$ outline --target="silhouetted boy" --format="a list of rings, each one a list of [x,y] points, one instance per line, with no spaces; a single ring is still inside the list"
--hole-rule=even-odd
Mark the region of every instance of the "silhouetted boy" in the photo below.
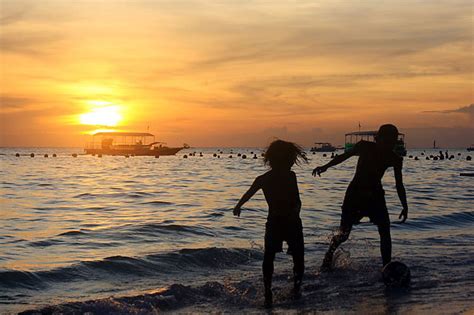
[[[250,188],[242,197],[233,210],[234,215],[240,216],[242,205],[250,199],[258,190],[262,189],[269,208],[266,224],[263,267],[263,273],[265,293],[265,307],[272,307],[272,293],[271,288],[275,254],[282,251],[282,244],[285,240],[288,245],[288,251],[293,257],[294,269],[294,294],[298,296],[301,285],[304,269],[304,242],[302,230],[302,223],[299,215],[301,207],[301,202],[295,173],[290,168],[296,163],[307,160],[302,148],[293,143],[280,140],[275,140],[267,149],[264,156],[264,163],[270,166],[271,170],[257,177]]]
[[[376,142],[360,141],[350,150],[343,154],[338,156],[325,165],[314,169],[313,176],[319,175],[324,172],[330,167],[338,164],[355,155],[359,156],[355,175],[347,189],[342,208],[340,227],[338,233],[333,236],[321,267],[322,271],[330,270],[334,252],[340,244],[347,240],[354,224],[358,224],[363,217],[368,217],[373,224],[377,225],[380,238],[380,248],[384,266],[391,261],[391,247],[390,222],[381,181],[387,168],[393,167],[395,175],[397,192],[403,207],[399,217],[402,223],[407,219],[408,209],[405,190],[402,177],[402,158],[394,152],[398,136],[398,130],[394,125],[388,124],[380,127],[376,137]]]

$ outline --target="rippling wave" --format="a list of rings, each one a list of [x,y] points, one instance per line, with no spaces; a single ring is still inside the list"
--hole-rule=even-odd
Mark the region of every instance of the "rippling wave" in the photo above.
[[[470,227],[474,227],[474,212],[465,211],[467,212],[460,212],[442,215],[426,216],[428,217],[417,218],[410,220],[402,225],[398,225],[398,227],[412,229],[438,229],[455,228]]]
[[[129,276],[157,276],[161,274],[188,272],[198,269],[218,269],[238,266],[262,259],[262,253],[256,250],[236,248],[230,249],[213,247],[200,249],[183,249],[176,252],[161,254],[149,255],[142,257],[113,256],[94,261],[83,261],[73,265],[52,270],[31,272],[12,270],[0,271],[0,287],[9,288],[39,288],[59,282],[96,280],[103,278],[114,277],[118,274]]]

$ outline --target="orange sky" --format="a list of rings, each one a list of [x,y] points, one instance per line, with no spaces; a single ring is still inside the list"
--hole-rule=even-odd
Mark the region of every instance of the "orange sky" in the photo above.
[[[0,0],[0,72],[0,146],[83,146],[89,132],[99,127],[85,124],[94,112],[104,112],[107,117],[116,117],[116,130],[151,131],[161,140],[177,146],[185,142],[195,146],[264,146],[275,136],[309,145],[316,141],[330,141],[341,145],[344,132],[356,131],[360,120],[363,129],[375,129],[380,123],[393,122],[407,134],[408,145],[429,147],[435,137],[441,146],[458,147],[474,143],[473,54],[472,1],[464,1],[226,1],[126,1]]]

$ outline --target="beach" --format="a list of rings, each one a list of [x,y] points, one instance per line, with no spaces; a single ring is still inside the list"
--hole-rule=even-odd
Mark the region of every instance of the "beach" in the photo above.
[[[259,313],[264,312],[261,273],[264,228],[267,212],[265,200],[261,191],[244,206],[240,219],[232,216],[232,208],[256,176],[266,171],[261,155],[263,148],[194,148],[183,150],[175,156],[158,157],[85,156],[80,148],[1,148],[0,152],[1,196],[0,237],[0,313],[9,314],[39,310],[44,313],[152,313],[162,311],[181,313]],[[387,289],[381,279],[381,264],[377,228],[366,221],[355,227],[348,241],[337,251],[334,272],[320,274],[318,269],[331,236],[339,224],[341,206],[345,190],[353,175],[356,157],[316,178],[311,176],[311,169],[329,161],[329,155],[308,153],[309,165],[295,166],[302,203],[301,216],[304,228],[306,271],[301,299],[294,300],[291,295],[292,258],[284,253],[277,254],[274,278],[274,312],[279,313],[316,312],[325,314],[366,313],[457,314],[474,312],[474,231],[474,183],[472,177],[462,177],[459,173],[474,173],[474,164],[465,157],[473,154],[463,150],[449,150],[452,160],[425,160],[426,156],[437,154],[438,150],[410,148],[407,153],[420,159],[404,158],[404,179],[409,205],[409,215],[406,224],[397,224],[401,207],[395,188],[393,170],[387,170],[383,182],[392,225],[393,260],[405,263],[411,268],[412,284],[408,289]],[[247,154],[245,160],[238,153]]]

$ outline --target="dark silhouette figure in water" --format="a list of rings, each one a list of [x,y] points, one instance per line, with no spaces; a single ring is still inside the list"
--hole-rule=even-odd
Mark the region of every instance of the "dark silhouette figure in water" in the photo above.
[[[269,208],[266,224],[263,267],[263,273],[265,293],[265,307],[271,307],[272,303],[272,291],[271,291],[275,254],[282,251],[283,240],[288,243],[288,254],[292,255],[294,265],[293,269],[294,275],[294,294],[298,297],[304,271],[304,243],[301,220],[299,215],[301,207],[301,202],[295,173],[290,168],[296,163],[308,161],[302,148],[293,143],[280,140],[276,140],[270,144],[264,155],[264,163],[270,166],[270,170],[256,178],[250,188],[242,197],[233,210],[234,215],[240,216],[242,207],[258,190],[262,189]]]
[[[348,239],[353,225],[358,224],[363,217],[369,217],[371,222],[377,226],[380,237],[380,248],[384,266],[391,261],[391,247],[390,222],[381,181],[387,168],[393,167],[395,175],[397,192],[403,207],[399,217],[402,223],[407,219],[408,209],[405,190],[402,177],[402,158],[393,151],[397,142],[398,132],[396,126],[387,124],[380,127],[376,137],[376,142],[361,141],[356,144],[353,149],[335,158],[325,165],[314,169],[313,176],[319,175],[324,172],[330,167],[334,166],[353,156],[359,156],[355,175],[348,188],[343,202],[341,220],[338,233],[333,236],[321,267],[322,271],[331,270],[333,255],[338,246]]]

